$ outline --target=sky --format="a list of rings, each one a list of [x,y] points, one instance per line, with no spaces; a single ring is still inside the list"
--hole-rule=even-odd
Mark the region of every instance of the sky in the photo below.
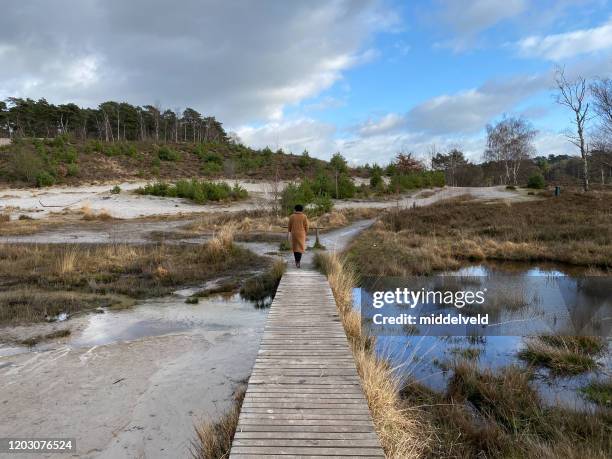
[[[607,0],[479,0],[475,1],[311,0],[173,0],[3,0],[0,17],[0,100],[10,96],[48,99],[52,103],[74,102],[82,106],[95,106],[106,100],[118,100],[140,105],[157,103],[172,109],[192,107],[206,115],[214,115],[247,146],[279,148],[299,154],[306,149],[313,156],[326,159],[339,150],[353,164],[386,163],[402,150],[424,158],[431,152],[458,147],[473,161],[480,161],[485,147],[485,126],[507,116],[525,116],[539,132],[535,141],[538,154],[577,154],[562,133],[571,126],[571,114],[554,102],[554,69],[561,65],[570,79],[578,75],[588,78],[612,77],[612,7]]]

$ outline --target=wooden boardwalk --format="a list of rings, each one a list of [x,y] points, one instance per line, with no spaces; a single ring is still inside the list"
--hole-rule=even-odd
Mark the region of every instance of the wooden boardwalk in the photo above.
[[[384,454],[374,430],[368,406],[363,394],[353,357],[338,314],[332,292],[326,278],[315,271],[291,269],[283,276],[270,310],[256,363],[249,381],[229,459],[260,458],[302,458],[329,457],[384,458]]]

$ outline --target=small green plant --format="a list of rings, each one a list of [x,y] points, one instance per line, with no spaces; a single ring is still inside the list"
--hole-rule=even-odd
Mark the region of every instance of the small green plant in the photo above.
[[[608,379],[607,381],[594,381],[590,382],[587,386],[581,389],[587,399],[597,404],[605,406],[612,407],[612,379]]]
[[[530,176],[528,180],[527,187],[533,189],[541,189],[545,188],[546,184],[544,177],[540,174],[534,174]]]
[[[316,239],[314,245],[313,243],[312,249],[317,250],[326,250],[326,248],[323,244],[322,245],[318,239]]]
[[[48,172],[46,171],[42,171],[37,174],[36,179],[36,185],[39,187],[43,187],[52,186],[55,182],[55,177]]]
[[[329,195],[320,195],[315,198],[313,202],[314,210],[316,215],[321,215],[325,213],[330,213],[333,208],[333,202]]]
[[[159,148],[158,153],[158,158],[161,160],[166,161],[170,161],[174,162],[180,160],[180,153],[177,151],[165,145],[164,145]]]
[[[222,164],[221,164],[214,162],[207,162],[202,166],[201,170],[204,175],[216,175],[221,173],[223,169]]]
[[[119,185],[115,185],[110,191],[111,194],[119,194],[121,191],[121,189]]]
[[[279,247],[279,251],[289,251],[291,250],[291,246],[288,240],[284,240],[280,242]]]
[[[77,164],[73,163],[67,165],[67,175],[72,177],[80,175],[79,174],[79,168]]]
[[[186,304],[198,304],[199,302],[199,298],[196,296],[190,296],[192,297],[188,297],[185,301]]]

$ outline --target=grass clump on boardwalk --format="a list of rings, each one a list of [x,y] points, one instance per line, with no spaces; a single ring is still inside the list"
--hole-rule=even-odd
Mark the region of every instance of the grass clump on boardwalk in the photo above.
[[[195,426],[195,437],[192,441],[189,449],[192,459],[211,459],[228,458],[239,418],[241,408],[246,392],[246,385],[242,385],[235,391],[233,405],[217,422],[204,421],[200,424]]]
[[[224,182],[219,182],[199,181],[194,179],[192,180],[179,180],[175,184],[171,184],[164,182],[159,182],[146,185],[137,189],[136,193],[144,195],[150,195],[162,197],[172,197],[185,198],[199,204],[203,204],[211,201],[215,202],[222,201],[236,201],[248,198],[248,191],[236,183],[233,187]]]
[[[545,335],[528,339],[525,348],[518,352],[519,357],[532,364],[547,367],[554,373],[568,375],[577,374],[593,370],[599,366],[595,358],[602,354],[607,348],[607,343],[603,338],[584,336],[566,336]]]

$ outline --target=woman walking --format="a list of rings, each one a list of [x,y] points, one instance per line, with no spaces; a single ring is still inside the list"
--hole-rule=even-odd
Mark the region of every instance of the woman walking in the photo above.
[[[290,216],[288,226],[288,233],[290,236],[292,248],[294,255],[295,263],[297,268],[300,268],[300,263],[302,255],[305,251],[307,233],[309,224],[306,216],[303,212],[303,206],[299,204],[294,207],[294,213]]]

